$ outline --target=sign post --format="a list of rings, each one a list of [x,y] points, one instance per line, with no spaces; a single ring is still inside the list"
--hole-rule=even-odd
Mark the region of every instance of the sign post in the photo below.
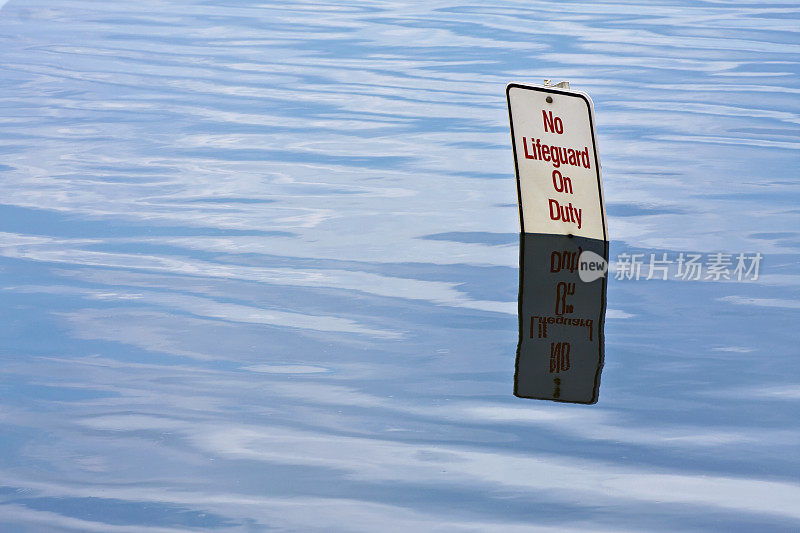
[[[594,124],[593,104],[588,95],[553,86],[540,87],[511,83],[506,88],[516,173],[521,232],[577,236],[609,241],[602,189],[602,180]]]

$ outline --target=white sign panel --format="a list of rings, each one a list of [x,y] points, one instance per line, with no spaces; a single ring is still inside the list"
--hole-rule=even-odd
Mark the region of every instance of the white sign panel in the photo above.
[[[513,83],[506,88],[515,162],[522,233],[536,233],[579,236],[608,241],[608,236],[602,190],[601,173],[594,129],[593,105],[587,94],[554,88],[527,86]]]

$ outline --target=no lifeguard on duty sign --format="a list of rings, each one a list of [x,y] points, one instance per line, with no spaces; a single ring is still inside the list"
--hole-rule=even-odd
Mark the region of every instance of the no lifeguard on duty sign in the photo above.
[[[601,171],[597,149],[592,100],[584,93],[576,92],[557,86],[533,86],[511,83],[506,88],[516,173],[521,232],[578,236],[609,241],[603,196]]]

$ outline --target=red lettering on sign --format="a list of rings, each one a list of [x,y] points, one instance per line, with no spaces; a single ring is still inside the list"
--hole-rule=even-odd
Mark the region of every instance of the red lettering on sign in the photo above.
[[[556,295],[555,314],[558,315],[570,314],[573,312],[574,306],[567,303],[567,296],[572,296],[575,292],[575,283],[559,282],[557,286]]]
[[[576,223],[578,228],[580,229],[582,224],[582,209],[576,208],[570,203],[566,206],[559,204],[559,202],[553,199],[549,199],[549,213],[552,220],[561,220],[564,222]]]
[[[571,368],[570,361],[570,354],[571,348],[570,343],[564,342],[560,342],[558,343],[551,343],[550,350],[550,373],[559,373],[562,371],[567,371]]]
[[[573,192],[570,178],[561,174],[558,170],[554,170],[552,174],[552,178],[554,187],[557,192],[564,192],[569,194],[573,194]]]
[[[524,154],[527,159],[537,159],[535,149],[533,155],[530,155],[528,151],[527,141],[527,137],[523,137],[523,142]]]
[[[562,134],[564,130],[563,129],[563,123],[560,117],[557,116],[553,117],[552,111],[548,111],[542,110],[544,126],[546,132],[554,132],[558,134]]]

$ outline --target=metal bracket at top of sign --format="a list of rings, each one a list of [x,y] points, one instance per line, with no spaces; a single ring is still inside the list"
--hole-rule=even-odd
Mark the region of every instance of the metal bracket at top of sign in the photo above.
[[[552,84],[550,79],[544,79],[544,87],[560,88],[561,89],[570,90],[570,82],[568,81],[562,81],[555,84]]]

